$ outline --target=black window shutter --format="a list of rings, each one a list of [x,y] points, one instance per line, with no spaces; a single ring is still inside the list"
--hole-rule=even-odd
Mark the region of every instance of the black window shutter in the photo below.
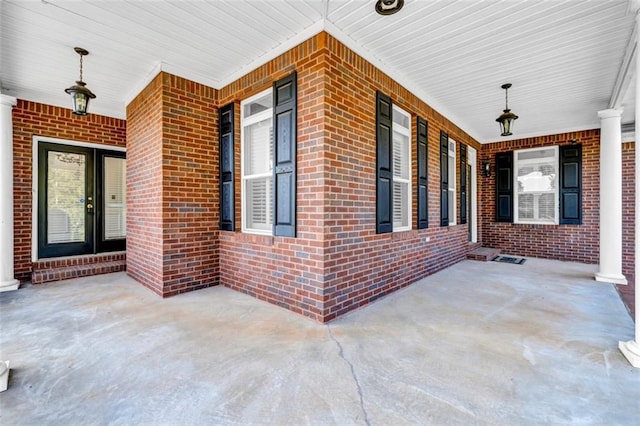
[[[581,201],[582,161],[582,145],[566,145],[560,147],[560,224],[581,224],[581,214],[582,210]]]
[[[234,105],[235,104],[231,103],[219,109],[219,151],[220,181],[219,185],[220,199],[220,222],[219,227],[221,230],[234,231],[234,204],[235,202],[234,173]]]
[[[417,151],[418,155],[417,174],[417,228],[420,229],[428,228],[428,141],[428,123],[421,117],[417,117]]]
[[[297,73],[293,74],[275,82],[273,88],[274,115],[273,119],[274,137],[275,142],[273,175],[274,189],[274,215],[273,234],[279,236],[296,237],[296,171],[297,129]]]
[[[495,176],[496,190],[496,222],[513,222],[513,151],[509,152],[497,153],[496,156]]]
[[[460,146],[460,224],[467,224],[467,193],[468,195],[467,186],[467,146],[461,143]]]
[[[441,226],[448,226],[449,222],[448,211],[449,213],[448,202],[448,194],[449,190],[448,183],[448,143],[449,138],[447,133],[441,130],[440,135],[440,172],[441,194]]]
[[[380,92],[377,92],[376,99],[376,233],[388,233],[393,231],[393,224],[392,220],[393,214],[393,172],[392,168],[393,160],[392,137],[392,103],[390,98]]]

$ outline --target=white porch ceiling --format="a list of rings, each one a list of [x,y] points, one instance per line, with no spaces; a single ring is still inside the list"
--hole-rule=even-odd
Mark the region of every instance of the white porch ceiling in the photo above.
[[[495,120],[504,107],[503,83],[510,82],[509,105],[520,118],[515,122],[514,138],[600,127],[596,112],[609,107],[634,25],[627,0],[474,0],[405,0],[405,7],[397,14],[384,17],[374,13],[374,0],[238,0],[188,1],[170,0],[142,1],[0,0],[0,88],[2,93],[24,99],[68,107],[70,101],[64,90],[78,78],[78,55],[72,50],[75,45],[91,51],[84,61],[84,80],[97,97],[89,107],[92,113],[124,118],[126,104],[161,70],[219,88],[319,32],[325,30],[376,65],[481,142],[501,141]],[[634,121],[634,68],[627,75],[617,106],[625,106],[624,122]]]

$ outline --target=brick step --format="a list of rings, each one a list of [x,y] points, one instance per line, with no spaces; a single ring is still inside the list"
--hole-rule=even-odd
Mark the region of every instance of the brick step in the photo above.
[[[471,260],[484,261],[491,261],[501,253],[498,249],[486,247],[478,247],[467,254],[467,259]]]
[[[126,270],[126,257],[124,252],[106,254],[78,256],[41,260],[33,263],[32,280],[32,284],[38,284],[68,279],[123,271]]]

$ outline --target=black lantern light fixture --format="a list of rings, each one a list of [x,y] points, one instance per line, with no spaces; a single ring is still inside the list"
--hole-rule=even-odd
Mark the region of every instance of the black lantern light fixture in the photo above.
[[[83,57],[90,53],[86,50],[76,46],[73,50],[80,55],[80,76],[79,80],[75,82],[76,84],[66,89],[65,92],[71,95],[72,103],[72,112],[77,115],[86,116],[89,100],[97,97],[86,87],[86,83],[82,81],[83,77]]]
[[[491,175],[491,164],[489,161],[485,161],[482,166],[483,170],[483,175],[486,177],[490,177]]]
[[[495,120],[500,123],[501,131],[501,136],[508,136],[513,135],[511,131],[513,123],[518,117],[516,114],[512,113],[508,106],[508,89],[513,85],[510,83],[506,83],[501,86],[505,91],[505,108],[500,116]]]
[[[383,15],[391,15],[397,12],[402,8],[404,4],[404,0],[377,0],[375,5],[375,9],[378,14]]]

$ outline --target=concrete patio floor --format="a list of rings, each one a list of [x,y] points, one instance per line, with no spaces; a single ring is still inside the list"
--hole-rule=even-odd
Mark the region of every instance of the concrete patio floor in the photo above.
[[[24,288],[0,295],[0,359],[12,361],[9,389],[0,394],[0,423],[5,425],[146,424],[279,424],[395,425],[410,424],[578,424],[637,425],[640,414],[640,369],[633,369],[617,349],[618,341],[633,339],[633,323],[612,285],[593,281],[594,266],[529,258],[524,265],[464,261],[325,326],[220,286],[162,300],[123,273],[118,273]]]

